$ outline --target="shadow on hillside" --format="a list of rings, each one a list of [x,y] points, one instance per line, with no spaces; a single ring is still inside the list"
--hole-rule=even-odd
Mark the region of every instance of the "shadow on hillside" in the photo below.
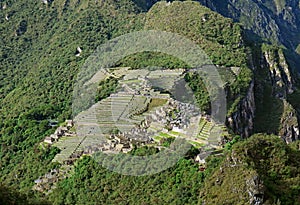
[[[251,37],[247,43],[252,47],[253,53],[252,53],[254,61],[253,62],[255,68],[254,73],[255,83],[254,90],[256,110],[256,114],[254,120],[254,132],[259,133],[277,134],[279,130],[281,123],[281,117],[284,111],[284,104],[282,100],[273,96],[273,91],[272,84],[271,80],[269,76],[269,69],[267,66],[267,64],[263,58],[261,46],[264,41],[259,37],[252,33],[248,32],[244,35],[248,36],[251,35]],[[253,45],[253,39],[259,39]]]

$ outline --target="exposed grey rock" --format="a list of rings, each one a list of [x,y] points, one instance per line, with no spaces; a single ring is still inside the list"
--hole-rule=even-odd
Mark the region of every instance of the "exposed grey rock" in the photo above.
[[[40,0],[43,2],[41,3],[48,4],[49,4],[53,2],[53,0]]]
[[[294,84],[291,73],[283,53],[281,49],[278,49],[278,51],[270,52],[272,51],[265,51],[264,54],[263,59],[270,73],[270,78],[272,83],[273,91],[273,95],[279,98],[286,98],[287,94],[289,94],[293,93],[293,84]]]
[[[281,125],[279,133],[280,137],[287,143],[290,143],[296,140],[300,140],[299,129],[299,124],[298,122],[296,110],[286,101],[284,99],[284,114],[282,117],[281,121]]]
[[[263,183],[263,182],[257,174],[256,176],[252,176],[251,178],[246,180],[247,190],[250,199],[249,200],[249,204],[254,205],[259,205],[263,204],[264,198],[264,193],[265,187]]]
[[[263,52],[262,61],[262,66],[269,70],[269,76],[266,76],[266,80],[271,82],[272,89],[272,95],[280,99],[283,103],[283,114],[281,117],[279,132],[274,134],[279,134],[282,139],[287,143],[300,139],[299,132],[299,123],[298,119],[297,112],[286,100],[288,95],[294,92],[294,80],[291,72],[285,57],[281,49],[276,49],[274,50],[268,50]]]
[[[229,126],[235,133],[239,134],[243,137],[248,137],[252,134],[253,130],[253,126],[255,113],[255,109],[254,88],[254,82],[252,81],[249,87],[248,92],[245,98],[240,101],[237,106],[237,111],[233,112],[230,116],[227,117],[226,122],[227,126]]]

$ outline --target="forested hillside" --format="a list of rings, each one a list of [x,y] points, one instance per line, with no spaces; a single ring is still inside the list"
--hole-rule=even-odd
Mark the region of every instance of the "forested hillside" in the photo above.
[[[258,134],[242,142],[235,144],[230,152],[226,154],[226,158],[221,164],[219,169],[206,181],[205,187],[202,193],[204,200],[207,204],[294,204],[299,204],[300,200],[299,195],[299,186],[300,182],[299,163],[299,142],[293,143],[289,146],[276,136],[269,136]]]
[[[0,124],[1,130],[1,175],[2,181],[25,190],[30,191],[34,179],[55,165],[48,164],[58,150],[40,150],[36,144],[48,134],[54,131],[48,126],[50,118],[61,122],[71,117],[72,86],[78,70],[85,60],[94,50],[97,46],[111,38],[139,27],[139,22],[136,22],[136,14],[139,10],[132,1],[122,2],[113,1],[102,4],[91,1],[82,2],[68,1],[56,1],[46,4],[40,1],[6,1],[1,3],[1,66],[1,85],[0,112],[1,120]],[[83,51],[80,57],[76,57],[77,47],[80,47]]]
[[[300,204],[300,193],[299,164],[296,159],[300,154],[297,138],[296,131],[299,119],[298,76],[293,72],[288,72],[292,61],[286,61],[284,48],[270,45],[266,40],[257,42],[248,38],[242,25],[222,16],[197,2],[158,2],[148,12],[147,8],[156,1],[108,0],[102,1],[88,0],[84,1],[76,0],[0,0],[0,183],[0,204],[202,204],[238,204],[242,199],[243,203],[260,204]],[[51,162],[55,155],[61,151],[57,148],[38,144],[46,137],[53,133],[55,129],[49,125],[51,121],[56,121],[60,124],[72,117],[72,91],[79,69],[100,44],[123,34],[142,30],[161,30],[181,34],[198,44],[208,55],[220,72],[224,81],[228,104],[227,121],[229,136],[224,143],[224,154],[207,157],[205,172],[194,159],[199,152],[195,147],[173,167],[154,175],[139,177],[125,176],[109,171],[102,167],[88,155],[76,161],[73,174],[57,184],[57,188],[47,195],[33,190],[34,180],[47,173],[52,169],[59,168],[61,164]],[[159,66],[165,68],[175,68],[190,67],[186,63],[166,54],[145,52],[129,56],[116,63],[116,66],[127,66],[138,69],[150,66]],[[196,96],[198,105],[210,115],[210,99],[200,76],[188,76],[186,80]],[[117,82],[104,81],[99,86],[98,100],[106,98],[115,89]],[[257,135],[245,141],[238,142],[239,136],[230,142],[237,134],[247,137],[254,132],[280,135],[289,145],[282,142],[278,136]],[[153,148],[141,147],[128,154],[144,155],[159,152]],[[257,106],[255,119],[252,107],[254,100],[251,96],[255,96],[256,104],[262,102],[262,106]],[[258,177],[263,187],[257,191],[253,184]],[[245,192],[233,191],[241,188]],[[278,69],[282,75],[275,75]]]

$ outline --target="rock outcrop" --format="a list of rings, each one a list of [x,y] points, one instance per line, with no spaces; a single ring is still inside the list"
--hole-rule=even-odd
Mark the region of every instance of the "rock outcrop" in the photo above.
[[[278,49],[274,50],[267,50],[263,52],[263,59],[265,62],[266,66],[269,70],[269,77],[271,80],[273,91],[273,95],[279,98],[284,99],[288,96],[286,95],[293,93],[293,84],[294,84],[290,70],[282,50],[281,49]]]
[[[271,82],[272,86],[272,95],[282,101],[284,106],[280,123],[279,134],[280,136],[287,144],[300,138],[299,131],[299,124],[298,117],[299,113],[294,109],[292,105],[287,102],[287,98],[288,94],[294,93],[294,80],[290,69],[282,50],[280,49],[267,49],[263,50],[263,54],[262,58],[265,65],[269,72],[269,76],[268,77]]]
[[[279,132],[280,137],[287,143],[290,143],[296,140],[300,140],[299,129],[299,125],[297,117],[297,113],[295,109],[285,100],[284,101],[284,110],[283,115],[281,119],[281,126]]]
[[[255,103],[262,103],[254,99],[260,95],[254,95],[254,85],[259,86],[270,86],[272,90],[270,94],[270,98],[276,98],[281,101],[283,105],[282,115],[280,121],[280,126],[274,134],[278,134],[287,143],[300,139],[299,130],[299,114],[287,100],[287,96],[295,91],[295,79],[293,78],[293,74],[289,66],[282,50],[278,48],[265,46],[268,48],[263,48],[259,65],[256,69],[264,70],[264,72],[259,71],[258,75],[266,74],[266,76],[259,76],[260,80],[254,79],[251,83],[247,94],[237,105],[236,111],[230,114],[227,118],[226,125],[232,129],[235,133],[240,135],[245,138],[250,136],[253,132],[254,128],[255,114],[256,107]],[[264,96],[266,93],[262,93]]]
[[[246,178],[247,191],[249,195],[249,203],[252,205],[259,205],[263,204],[264,200],[264,192],[265,187],[262,180],[260,179],[259,175],[256,175],[252,176],[247,179]]]
[[[252,81],[249,87],[249,89],[247,95],[238,103],[236,111],[231,114],[227,117],[226,124],[229,127],[237,134],[241,135],[243,138],[248,137],[252,134],[253,130],[253,126],[255,113],[255,109],[254,88],[254,81]]]

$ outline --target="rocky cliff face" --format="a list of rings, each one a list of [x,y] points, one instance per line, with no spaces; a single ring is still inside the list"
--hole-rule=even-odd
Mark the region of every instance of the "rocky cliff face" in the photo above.
[[[256,110],[256,102],[260,107],[262,102],[254,98],[259,97],[259,94],[254,94],[255,90],[255,86],[261,87],[270,87],[271,89],[270,93],[261,92],[261,95],[270,95],[269,98],[274,98],[278,100],[270,100],[270,104],[265,104],[262,106],[270,106],[275,108],[280,107],[282,108],[279,118],[279,123],[274,132],[270,132],[272,133],[280,135],[283,140],[287,143],[300,139],[299,130],[299,113],[286,100],[288,95],[294,92],[295,88],[295,79],[294,79],[282,50],[274,47],[267,47],[269,48],[264,48],[261,54],[261,58],[258,63],[258,67],[254,69],[260,70],[253,81],[251,83],[247,95],[238,103],[236,111],[229,115],[226,121],[226,125],[232,129],[235,133],[240,135],[245,138],[253,134]],[[274,105],[271,103],[275,103],[280,101],[279,105]],[[265,132],[270,133],[269,129],[264,131]],[[269,119],[272,121],[277,119]],[[273,113],[273,110],[269,111]],[[266,120],[265,123],[269,123]]]
[[[263,61],[265,62],[266,66],[269,71],[269,77],[271,80],[273,90],[273,94],[274,96],[282,99],[286,99],[287,95],[293,93],[293,87],[294,81],[291,74],[290,70],[284,55],[281,49],[276,49],[272,50],[267,50],[263,52]]]
[[[271,83],[272,92],[272,96],[280,100],[282,105],[282,113],[280,121],[280,126],[277,134],[287,143],[300,139],[299,130],[299,119],[298,121],[299,114],[287,100],[287,96],[295,91],[295,81],[290,70],[289,66],[283,53],[281,49],[272,48],[264,49],[263,47],[262,56],[262,69],[266,69],[268,72],[268,76],[265,77],[265,81]]]
[[[283,140],[287,143],[290,143],[296,140],[300,140],[299,129],[299,124],[296,111],[285,99],[284,101],[284,110],[283,115],[281,119],[281,124],[279,132],[279,134]]]
[[[237,134],[241,135],[243,137],[248,137],[252,134],[253,130],[254,117],[255,113],[255,109],[254,88],[254,81],[252,81],[249,87],[248,93],[247,94],[244,99],[243,99],[239,102],[237,106],[237,110],[227,117],[226,124],[229,127]]]
[[[249,203],[252,205],[258,205],[263,204],[264,200],[264,191],[265,187],[262,180],[260,178],[258,174],[253,176],[252,176],[247,179],[246,182],[247,187],[247,191],[249,195]]]
[[[244,187],[245,191],[248,195],[248,200],[249,204],[254,205],[258,205],[263,204],[264,200],[264,197],[266,188],[263,181],[257,172],[257,171],[252,170],[254,171],[250,171],[248,175],[246,176],[244,180],[241,180],[242,183],[244,183]],[[232,169],[236,168],[240,169],[243,165],[243,160],[235,150],[233,150],[230,155],[228,155],[223,165],[223,169]]]

